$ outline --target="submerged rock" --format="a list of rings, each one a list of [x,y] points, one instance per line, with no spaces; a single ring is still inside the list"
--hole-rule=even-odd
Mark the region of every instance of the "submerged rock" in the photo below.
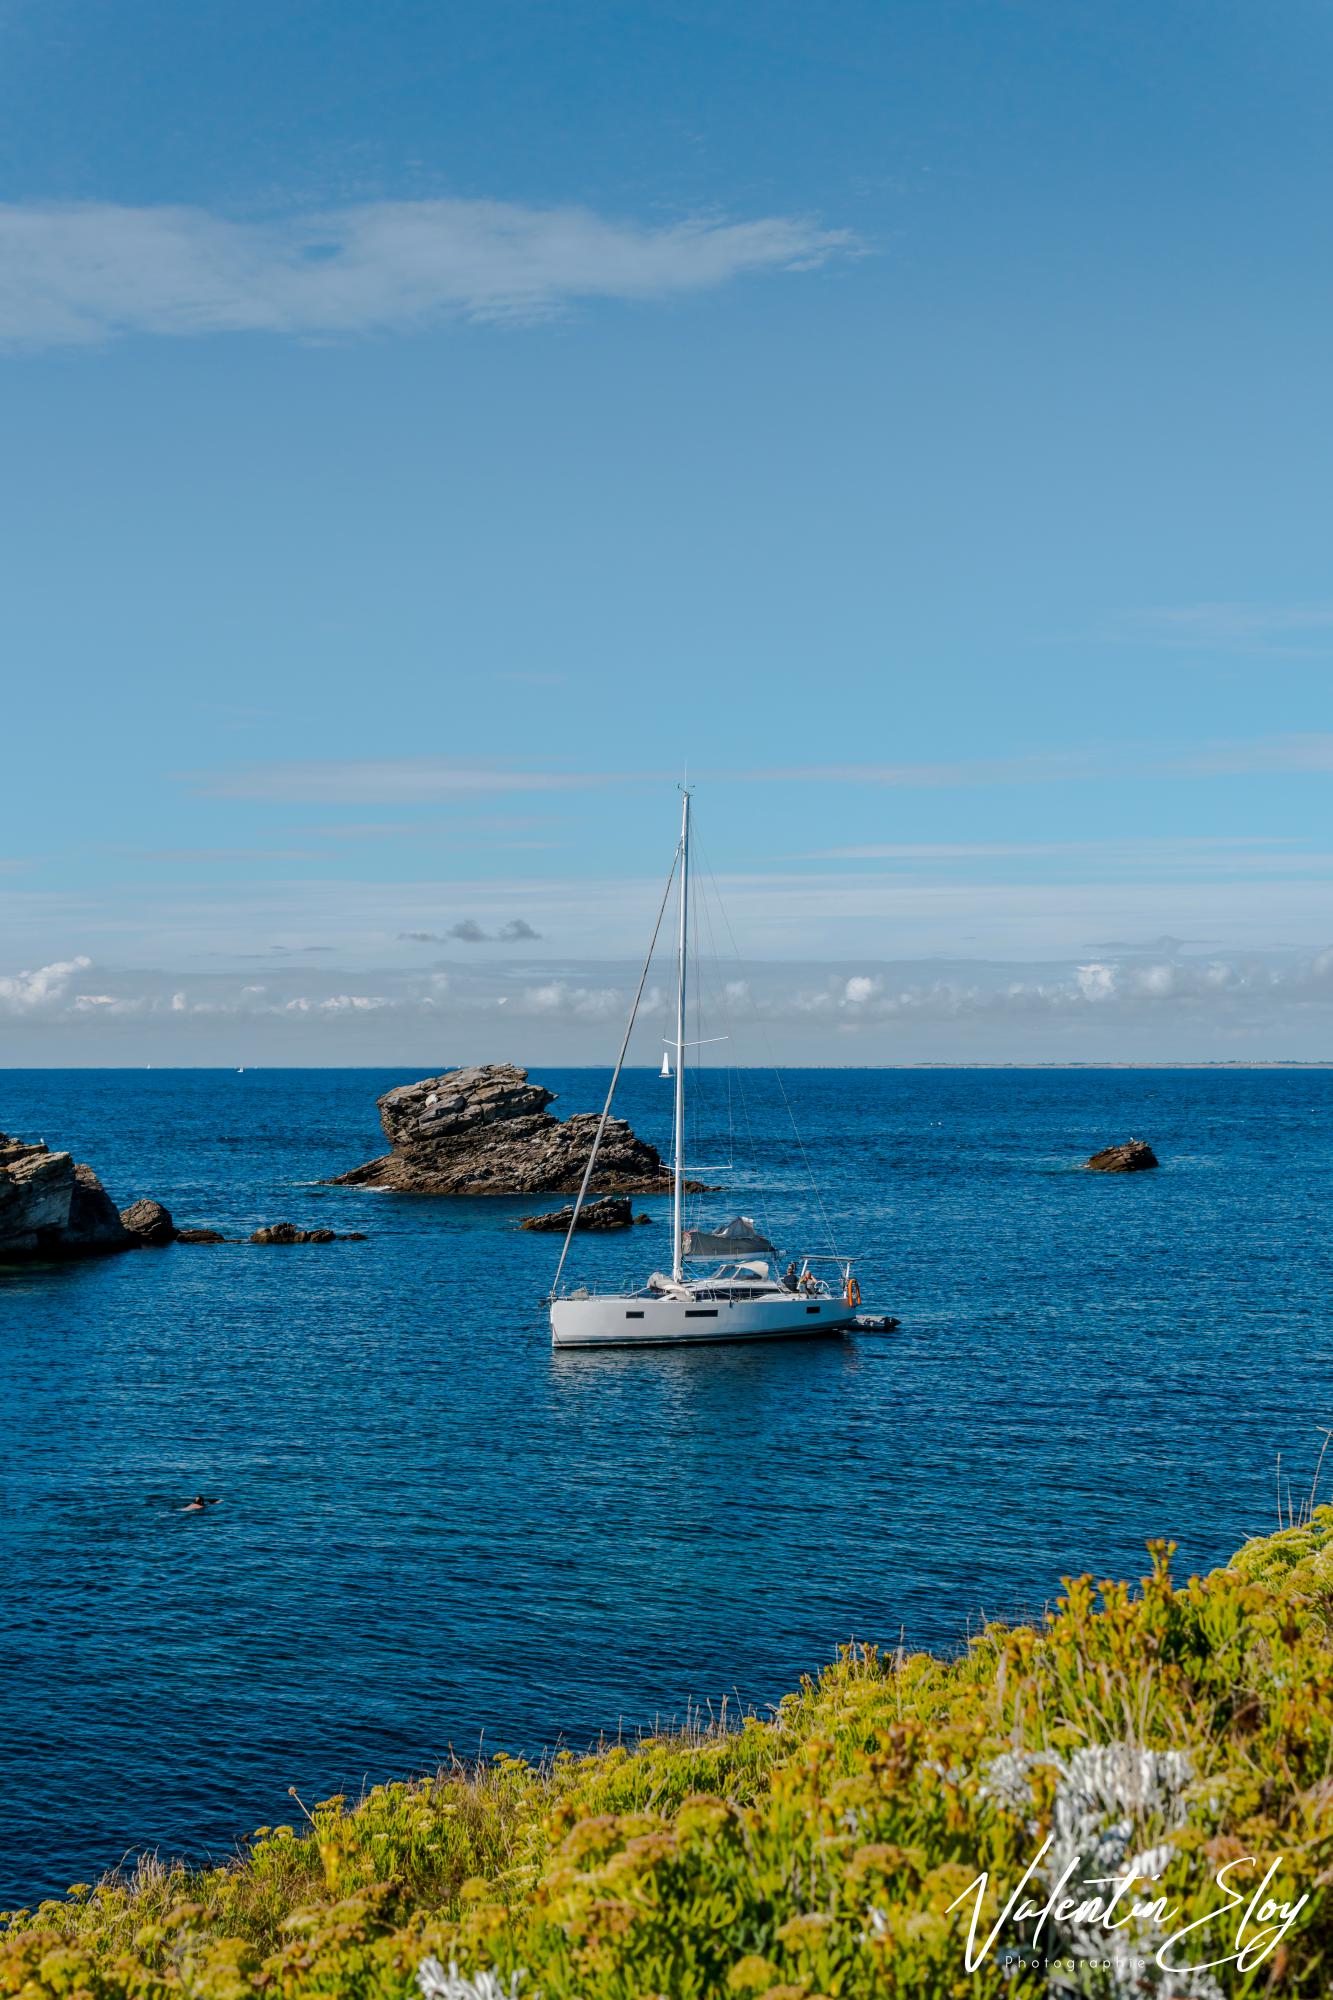
[[[51,1152],[44,1141],[32,1144],[0,1134],[0,1258],[71,1256],[102,1253],[137,1247],[144,1239],[126,1227],[117,1208],[90,1165],[75,1162],[69,1152]]]
[[[1105,1173],[1130,1173],[1155,1168],[1160,1164],[1150,1145],[1138,1138],[1102,1149],[1089,1158],[1086,1165],[1089,1170]]]
[[[542,1086],[529,1083],[526,1069],[499,1063],[463,1068],[391,1090],[378,1100],[381,1123],[393,1151],[332,1179],[329,1185],[361,1185],[422,1194],[577,1193],[597,1129],[597,1114],[577,1114],[561,1122],[546,1110],[555,1097]],[[607,1121],[591,1186],[594,1191],[617,1193],[656,1192],[670,1187],[670,1176],[655,1148],[637,1137],[622,1118]]]
[[[626,1196],[608,1196],[586,1203],[579,1213],[577,1227],[579,1231],[615,1229],[652,1222],[647,1214],[634,1215],[631,1200]],[[559,1210],[524,1218],[519,1225],[524,1230],[566,1233],[575,1212],[572,1204]]]
[[[174,1241],[178,1234],[169,1210],[162,1204],[152,1199],[141,1199],[120,1212],[120,1221],[127,1231],[141,1244],[148,1247],[163,1247]]]

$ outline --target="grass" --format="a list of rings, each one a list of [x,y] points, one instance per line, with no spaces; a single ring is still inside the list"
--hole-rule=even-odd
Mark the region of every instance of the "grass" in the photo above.
[[[1138,1586],[1074,1579],[1040,1625],[986,1627],[955,1660],[852,1649],[760,1719],[530,1764],[509,1757],[293,1809],[292,1825],[257,1829],[232,1865],[198,1872],[154,1861],[9,1918],[0,1931],[0,1994],[78,2000],[239,2000],[239,1995],[416,1997],[423,1959],[460,1967],[460,1996],[488,1972],[541,2000],[705,2000],[1026,1994],[1328,1994],[1333,1941],[1326,1886],[1333,1873],[1333,1508],[1317,1507],[1278,1533],[1247,1544],[1223,1571],[1175,1585],[1164,1545]],[[1082,1856],[1077,1879],[1139,1868],[1138,1914],[1111,1938],[1088,1901],[1043,1927],[1010,1921],[975,1973],[963,1959],[972,1909],[982,1903],[981,1939],[1049,1834],[1029,1889],[1040,1906],[1068,1856]],[[1285,1857],[1267,1893],[1298,1912],[1252,1920],[1241,1959],[1217,1870],[1245,1896],[1275,1856]],[[1173,1950],[1177,1962],[1223,1961],[1192,1977],[1153,1969],[1152,1952],[1196,1917],[1201,1924]],[[1143,1973],[1102,1963],[1115,1945],[1144,1955]],[[1024,1947],[1006,1970],[1001,1947]]]

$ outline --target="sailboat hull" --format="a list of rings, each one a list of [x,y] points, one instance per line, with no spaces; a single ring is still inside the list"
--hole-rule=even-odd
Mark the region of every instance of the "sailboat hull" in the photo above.
[[[616,1296],[557,1299],[551,1306],[552,1346],[559,1348],[587,1348],[697,1345],[839,1335],[854,1325],[856,1314],[842,1299],[825,1297],[814,1301],[788,1294],[768,1294],[758,1298],[699,1300],[677,1297]]]

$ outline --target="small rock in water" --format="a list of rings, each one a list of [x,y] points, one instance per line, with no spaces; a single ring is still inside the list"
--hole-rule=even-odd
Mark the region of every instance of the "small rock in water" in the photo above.
[[[262,1227],[251,1235],[248,1240],[251,1245],[322,1244],[338,1241],[366,1240],[364,1234],[359,1232],[341,1238],[332,1230],[324,1228],[312,1230],[300,1229],[287,1220],[273,1225]]]
[[[120,1211],[120,1219],[124,1227],[140,1244],[150,1247],[163,1247],[175,1240],[177,1233],[170,1212],[163,1204],[151,1199],[141,1199]]]
[[[1105,1173],[1132,1173],[1158,1167],[1160,1163],[1150,1145],[1138,1138],[1102,1149],[1089,1158],[1086,1165],[1089,1170]]]
[[[176,1233],[176,1242],[188,1244],[211,1244],[224,1242],[228,1240],[221,1232],[206,1227],[180,1228]]]
[[[586,1203],[579,1213],[577,1227],[580,1231],[615,1229],[652,1221],[648,1215],[635,1216],[629,1198],[624,1196],[609,1196]],[[524,1218],[519,1226],[526,1230],[564,1233],[568,1231],[574,1211],[572,1204],[560,1210]]]

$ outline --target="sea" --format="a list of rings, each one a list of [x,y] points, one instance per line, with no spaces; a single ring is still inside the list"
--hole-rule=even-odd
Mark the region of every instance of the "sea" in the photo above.
[[[832,1247],[857,1256],[865,1306],[897,1316],[897,1330],[822,1342],[673,1351],[552,1353],[544,1307],[560,1239],[516,1227],[541,1200],[424,1198],[318,1185],[383,1148],[374,1100],[423,1070],[0,1071],[0,1126],[90,1161],[120,1205],[144,1194],[234,1237],[276,1220],[365,1232],[365,1241],[301,1247],[182,1246],[0,1275],[0,1906],[28,1905],[139,1857],[224,1860],[254,1827],[300,1820],[297,1805],[480,1755],[578,1749],[704,1716],[761,1713],[850,1642],[951,1651],[989,1618],[1040,1616],[1068,1575],[1140,1576],[1151,1537],[1175,1541],[1177,1574],[1206,1570],[1308,1498],[1333,1404],[1333,1071],[1209,1069],[815,1070],[702,1076],[689,1144],[702,1217],[752,1214],[787,1254]],[[670,1258],[666,1201],[641,1198],[650,1225],[574,1245],[575,1280],[638,1282]],[[666,1147],[672,1087],[650,1072],[628,1072],[616,1108]],[[1151,1141],[1160,1171],[1105,1178],[1080,1169],[1093,1149],[1134,1136]],[[561,1114],[600,1108],[606,1072],[545,1070]],[[196,1491],[218,1503],[185,1515]]]

